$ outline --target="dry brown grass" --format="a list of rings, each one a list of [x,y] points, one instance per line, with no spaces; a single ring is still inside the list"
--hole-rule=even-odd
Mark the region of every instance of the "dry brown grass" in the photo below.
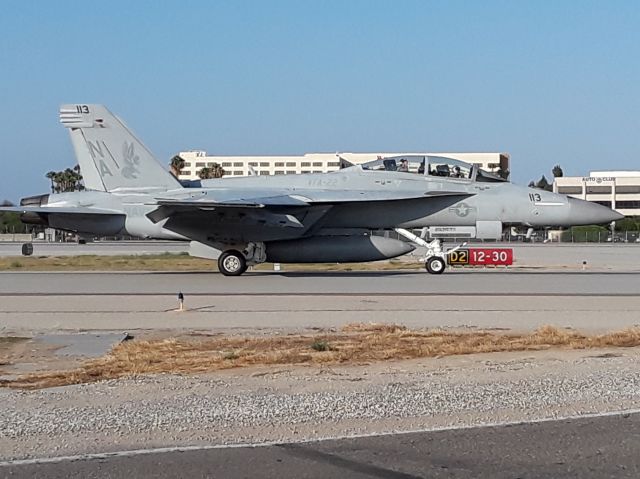
[[[88,361],[79,368],[67,371],[28,374],[13,380],[0,382],[1,386],[31,389],[84,383],[135,375],[164,373],[183,374],[211,372],[216,370],[257,365],[355,363],[495,352],[537,350],[552,348],[580,349],[610,347],[634,347],[640,345],[640,327],[600,335],[587,336],[576,332],[545,326],[529,334],[506,334],[485,331],[471,332],[456,332],[437,330],[412,331],[397,325],[355,324],[347,326],[340,332],[327,334],[260,337],[218,337],[210,339],[188,340],[131,341],[120,344],[104,357]],[[318,342],[325,342],[330,347],[324,351],[316,351],[311,346]]]
[[[213,260],[191,257],[185,254],[168,254],[148,255],[102,256],[96,255],[61,256],[2,257],[0,257],[0,271],[213,271],[217,271],[217,262]],[[414,262],[387,261],[369,263],[293,264],[282,265],[281,271],[358,271],[381,270],[416,269],[421,267],[420,263]],[[260,271],[273,270],[273,264],[266,263],[255,266],[254,269]]]

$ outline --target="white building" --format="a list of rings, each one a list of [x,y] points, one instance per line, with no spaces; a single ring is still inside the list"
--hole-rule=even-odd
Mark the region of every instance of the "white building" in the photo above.
[[[225,177],[249,175],[250,166],[258,175],[276,175],[310,173],[323,173],[338,170],[342,159],[354,164],[359,164],[374,160],[379,156],[385,157],[410,155],[427,156],[444,156],[475,164],[488,171],[493,172],[500,170],[509,171],[510,167],[510,159],[508,154],[504,153],[360,153],[309,153],[299,156],[210,156],[204,151],[188,151],[178,153],[185,161],[185,166],[180,175],[179,180],[197,180],[199,171],[205,167],[210,167],[215,163],[220,164],[225,171]]]
[[[588,177],[565,177],[555,178],[552,191],[607,206],[626,216],[640,216],[640,171],[591,171]]]

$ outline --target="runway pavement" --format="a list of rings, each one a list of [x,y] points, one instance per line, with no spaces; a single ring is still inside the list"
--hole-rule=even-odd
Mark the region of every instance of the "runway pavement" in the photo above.
[[[431,478],[636,478],[640,476],[640,414],[624,414],[543,422],[344,439],[294,444],[281,444],[259,447],[216,448],[136,454],[103,455],[91,458],[76,457],[49,463],[28,463],[0,466],[0,477],[22,478],[31,477],[67,478],[137,477],[142,478],[197,477],[257,477],[266,478],[297,477],[324,479],[330,477],[404,479]]]
[[[436,275],[430,275],[421,271],[319,272],[251,272],[239,277],[225,277],[216,273],[84,273],[0,272],[0,294],[6,296],[30,294],[69,295],[91,294],[136,295],[175,295],[179,290],[188,295],[297,295],[304,294],[349,295],[353,294],[368,295],[502,295],[547,296],[562,295],[583,296],[598,295],[603,296],[640,295],[640,273],[628,272],[613,272],[609,273],[584,271],[570,272],[530,272],[490,270],[462,270]]]
[[[195,330],[268,329],[297,330],[338,327],[352,322],[393,322],[416,328],[432,327],[531,330],[545,324],[576,328],[586,332],[622,329],[640,324],[640,273],[578,273],[458,272],[436,276],[413,272],[331,273],[288,274],[256,273],[237,278],[229,278],[212,273],[0,273],[0,329],[4,334],[68,332],[77,331]],[[184,292],[187,312],[176,312],[178,291]]]

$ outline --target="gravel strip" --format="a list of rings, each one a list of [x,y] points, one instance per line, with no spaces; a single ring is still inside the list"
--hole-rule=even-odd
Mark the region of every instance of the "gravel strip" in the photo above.
[[[640,354],[634,349],[620,357],[587,357],[585,352],[562,352],[563,358],[540,352],[535,359],[514,354],[498,356],[503,359],[487,361],[487,356],[406,362],[365,367],[347,367],[321,371],[311,368],[296,368],[282,372],[227,372],[218,376],[182,377],[170,375],[112,381],[38,391],[1,390],[0,457],[10,459],[166,445],[246,442],[276,440],[297,440],[321,436],[379,431],[384,432],[427,427],[552,417],[576,413],[629,408],[640,405]]]

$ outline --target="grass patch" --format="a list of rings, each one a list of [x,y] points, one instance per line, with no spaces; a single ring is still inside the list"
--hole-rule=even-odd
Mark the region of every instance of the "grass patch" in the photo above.
[[[192,257],[185,253],[164,253],[160,254],[106,256],[96,255],[19,257],[0,257],[0,271],[18,270],[33,271],[202,271],[218,272],[217,261],[213,260]],[[416,270],[422,267],[419,262],[387,261],[368,263],[354,263],[288,264],[283,266],[281,271],[343,271]],[[273,263],[264,263],[253,267],[258,271],[273,271]]]
[[[316,340],[311,344],[311,348],[315,351],[322,352],[335,350],[335,348],[332,348],[330,344],[325,340]]]
[[[163,253],[165,254],[135,255],[107,256],[94,255],[27,257],[18,259],[10,257],[0,257],[0,271],[20,269],[27,271],[133,271],[137,270],[152,271],[217,271],[216,261],[192,257],[185,254]]]
[[[329,334],[252,337],[219,336],[215,338],[182,340],[130,341],[117,345],[104,357],[87,361],[79,368],[65,371],[28,374],[13,380],[0,381],[0,386],[32,389],[75,384],[146,374],[172,373],[176,374],[204,373],[224,369],[257,365],[366,363],[377,361],[449,356],[476,353],[540,350],[552,348],[579,349],[614,347],[634,347],[640,345],[640,327],[599,335],[584,335],[577,332],[545,326],[529,334],[505,334],[492,331],[456,332],[437,330],[409,330],[399,325],[357,324],[347,326],[339,332]]]

